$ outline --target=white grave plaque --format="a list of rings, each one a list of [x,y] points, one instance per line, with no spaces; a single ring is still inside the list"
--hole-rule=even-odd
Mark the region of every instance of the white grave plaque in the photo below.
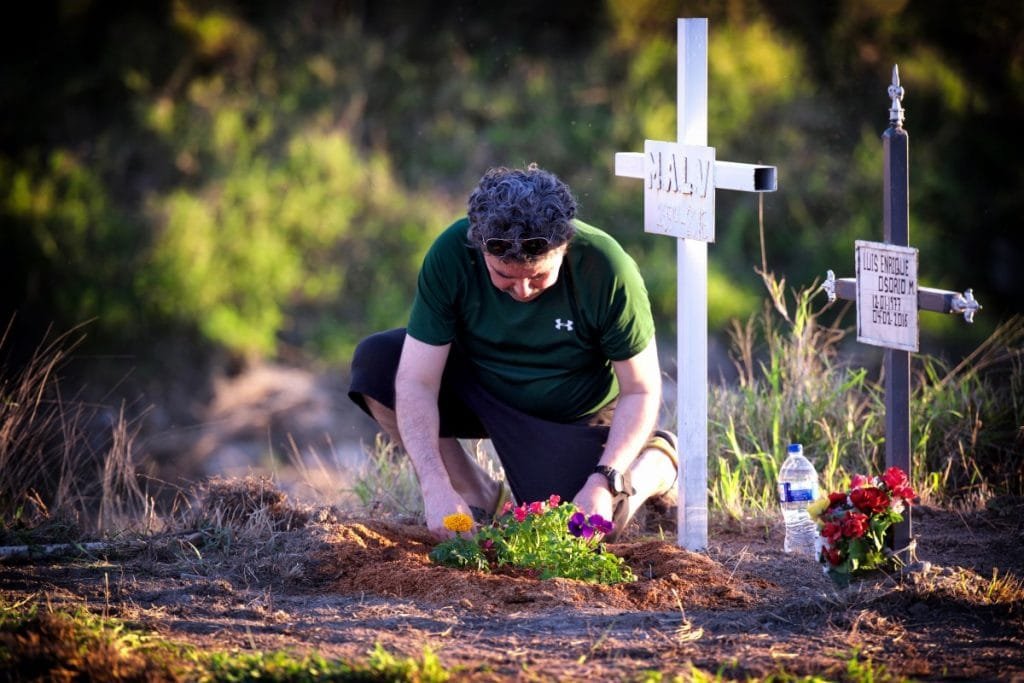
[[[674,142],[646,140],[644,147],[644,226],[645,232],[709,242],[715,240],[715,149],[711,147],[685,145]]]
[[[918,249],[870,241],[856,240],[856,293],[858,341],[882,347],[917,352],[919,348],[918,305]]]

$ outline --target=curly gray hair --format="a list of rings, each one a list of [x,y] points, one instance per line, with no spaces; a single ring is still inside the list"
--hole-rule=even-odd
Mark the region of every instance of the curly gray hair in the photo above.
[[[488,240],[506,240],[512,244],[499,255],[501,259],[507,261],[530,262],[550,250],[570,241],[576,231],[572,222],[576,214],[577,204],[568,186],[555,175],[539,168],[536,164],[530,164],[526,169],[492,168],[486,172],[469,198],[468,205],[469,228],[467,234],[470,243],[483,250]],[[522,241],[540,238],[547,239],[547,247],[540,252],[528,249],[524,251]]]

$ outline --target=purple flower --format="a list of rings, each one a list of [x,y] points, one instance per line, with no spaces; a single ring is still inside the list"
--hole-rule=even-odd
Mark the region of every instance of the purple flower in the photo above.
[[[578,511],[572,515],[568,522],[568,529],[571,535],[578,537],[584,536],[584,528],[587,527],[586,518],[583,512]],[[590,536],[593,533],[591,529]],[[589,538],[589,535],[585,536]]]
[[[612,531],[613,527],[612,522],[604,519],[601,515],[597,514],[592,515],[588,518],[583,512],[577,510],[568,521],[568,527],[570,534],[579,538],[590,539],[594,537],[595,533],[599,533],[606,535]]]
[[[609,534],[613,529],[613,524],[610,520],[606,520],[599,514],[590,515],[588,522],[592,525],[595,530],[605,535]]]

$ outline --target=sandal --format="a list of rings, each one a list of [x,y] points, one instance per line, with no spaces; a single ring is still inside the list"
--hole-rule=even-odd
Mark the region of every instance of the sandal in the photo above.
[[[672,460],[677,474],[666,492],[651,497],[644,503],[659,510],[667,510],[670,506],[678,504],[678,493],[677,486],[679,465],[676,436],[671,432],[664,430],[656,430],[648,440],[641,452],[651,449],[659,450]],[[613,500],[613,531],[605,537],[610,542],[614,542],[626,528],[633,517],[629,514],[628,498],[630,494],[623,493],[617,495]],[[633,492],[628,469],[623,476],[626,491]]]
[[[645,449],[657,449],[666,455],[673,463],[675,467],[675,476],[667,491],[651,497],[648,502],[656,507],[665,508],[678,504],[678,493],[679,461],[677,439],[674,433],[665,430],[656,430],[645,446]]]
[[[503,514],[503,510],[507,503],[512,502],[512,495],[510,490],[504,482],[499,483],[499,493],[493,511],[490,513],[479,507],[473,506],[469,506],[470,511],[474,520],[477,524],[482,526],[491,524],[493,520]]]
[[[626,492],[615,494],[612,505],[613,507],[612,532],[606,535],[605,538],[608,542],[614,542],[619,535],[630,522],[629,507],[628,500],[633,491],[628,470],[623,476],[623,481]]]

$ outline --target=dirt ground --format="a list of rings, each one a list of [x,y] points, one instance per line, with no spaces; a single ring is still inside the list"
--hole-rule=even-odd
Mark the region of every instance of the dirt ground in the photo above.
[[[673,531],[659,536],[638,532],[609,548],[626,559],[640,579],[634,583],[610,587],[560,579],[548,580],[462,571],[432,565],[426,556],[433,544],[421,526],[367,519],[339,519],[323,513],[275,537],[273,557],[254,558],[237,546],[219,557],[213,547],[195,547],[204,562],[184,563],[180,550],[196,540],[156,543],[119,557],[0,564],[0,593],[6,601],[36,600],[53,606],[82,607],[155,631],[166,638],[216,650],[286,650],[360,662],[378,642],[393,653],[419,658],[428,646],[463,680],[632,680],[651,670],[688,677],[693,667],[729,678],[764,676],[780,670],[841,680],[853,657],[880,672],[918,679],[1024,680],[1024,499],[1004,499],[972,514],[917,507],[913,518],[919,563],[901,574],[874,574],[838,590],[814,561],[781,553],[781,526],[751,523],[742,528],[712,528],[707,552],[693,553],[677,548]]]

